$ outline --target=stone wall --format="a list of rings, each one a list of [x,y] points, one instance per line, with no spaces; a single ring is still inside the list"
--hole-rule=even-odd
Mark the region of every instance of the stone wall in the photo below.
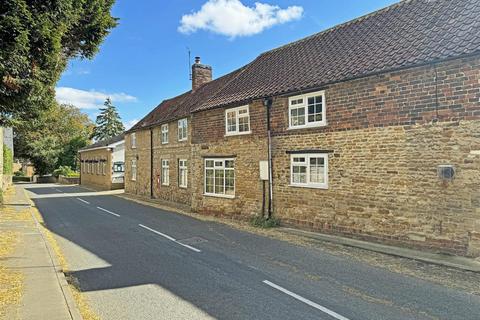
[[[191,143],[191,120],[189,117],[188,122],[188,136],[187,141],[178,141],[178,121],[173,121],[169,123],[169,139],[167,144],[161,144],[161,126],[151,128],[153,147],[153,195],[151,195],[150,183],[151,179],[151,146],[150,129],[136,132],[136,148],[131,148],[131,134],[126,134],[126,161],[125,192],[179,204],[191,205],[192,186]],[[188,174],[188,180],[186,188],[179,186],[179,173],[178,162],[180,159],[187,160]],[[169,185],[162,185],[161,180],[161,164],[162,160],[169,160]],[[131,159],[137,159],[137,178],[135,182],[131,178]]]
[[[161,144],[161,127],[157,127],[153,129],[153,139],[154,155],[153,159],[154,181],[154,198],[186,205],[191,205],[192,185],[191,144],[191,120],[189,117],[188,122],[188,136],[187,141],[178,141],[178,121],[169,122],[168,140],[167,144]],[[187,188],[179,187],[179,160],[187,160]],[[169,185],[162,185],[161,180],[162,170],[161,166],[162,160],[169,160]]]
[[[274,203],[275,213],[285,223],[309,229],[401,244],[419,246],[462,254],[476,252],[474,246],[469,247],[470,239],[475,237],[480,219],[480,156],[474,152],[480,149],[480,137],[473,134],[480,131],[480,121],[460,121],[425,125],[403,126],[322,133],[282,136],[276,138],[274,154]],[[333,150],[329,155],[328,175],[329,185],[327,190],[290,187],[290,155],[285,151],[310,147]],[[456,171],[455,179],[446,183],[437,176],[437,165],[452,164]]]
[[[325,127],[288,131],[288,98],[275,99],[272,116],[273,140],[275,214],[285,223],[304,228],[405,245],[476,256],[480,256],[478,238],[480,215],[480,134],[480,65],[478,57],[444,63],[437,66],[420,67],[336,84],[325,88],[327,123]],[[310,149],[331,150],[329,157],[329,186],[327,190],[290,187],[290,155],[286,152]],[[456,168],[456,177],[450,182],[443,182],[437,175],[437,166],[451,163]],[[439,82],[435,84],[435,68]]]
[[[474,57],[382,74],[335,84],[318,89],[325,90],[327,126],[297,130],[288,129],[288,96],[275,97],[272,109],[274,212],[287,225],[371,240],[477,257],[480,256],[480,90],[480,58]],[[226,215],[242,219],[262,212],[263,182],[259,178],[259,161],[267,159],[266,116],[261,100],[250,102],[251,135],[225,136],[225,108],[194,113],[191,117],[189,143],[160,145],[160,127],[153,128],[154,148],[154,176],[158,177],[162,157],[170,158],[170,188],[154,187],[154,197],[190,205],[194,211],[207,214]],[[311,149],[329,150],[329,182],[328,189],[290,187],[290,152]],[[130,133],[126,139],[126,192],[150,197],[150,130],[137,131],[137,149],[130,148]],[[235,197],[231,199],[204,195],[205,157],[231,157],[235,159]],[[175,166],[181,156],[189,159],[189,188],[181,191],[175,184],[178,170]],[[454,165],[456,172],[454,179],[446,182],[438,177],[437,167],[445,164]],[[137,181],[130,181],[130,161],[137,157]],[[169,132],[174,138],[176,122],[171,123]]]
[[[81,177],[80,181],[81,185],[92,187],[96,189],[103,190],[110,190],[112,186],[112,166],[111,151],[106,148],[100,149],[81,152],[79,157],[82,165],[82,161],[91,160],[106,160],[105,165],[105,174],[102,173],[102,169],[101,162],[98,162],[98,167],[99,173],[97,170],[97,163],[92,163],[92,168],[95,168],[95,171],[87,172],[86,167],[83,170],[81,166]],[[87,163],[83,161],[83,166],[87,166]]]
[[[201,213],[234,216],[241,219],[246,219],[253,214],[260,214],[262,210],[263,190],[263,183],[259,177],[259,162],[268,159],[266,134],[265,109],[260,101],[249,105],[251,134],[229,136],[225,136],[225,109],[216,109],[204,112],[195,113],[193,117],[194,142],[193,155],[194,188],[193,193],[193,210]],[[204,195],[205,166],[204,159],[209,157],[231,157],[235,159],[235,198],[231,199]]]

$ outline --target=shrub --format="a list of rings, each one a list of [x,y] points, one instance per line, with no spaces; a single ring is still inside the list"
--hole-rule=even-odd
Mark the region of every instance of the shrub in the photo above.
[[[14,176],[19,177],[24,177],[25,175],[26,174],[22,171],[21,170],[14,172]]]
[[[11,149],[7,146],[4,143],[3,146],[3,173],[7,175],[11,175],[13,172],[13,153]]]
[[[55,177],[64,176],[66,177],[75,176],[76,172],[72,170],[69,166],[61,166],[53,171],[53,174]]]
[[[265,228],[271,228],[276,227],[280,225],[280,220],[274,217],[267,218],[263,216],[255,215],[251,220],[251,225],[256,227]]]

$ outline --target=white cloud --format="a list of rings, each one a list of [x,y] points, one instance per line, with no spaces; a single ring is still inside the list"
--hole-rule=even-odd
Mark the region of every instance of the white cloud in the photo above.
[[[127,130],[133,127],[139,120],[140,119],[133,119],[131,120],[130,120],[126,122],[124,122],[125,129]]]
[[[293,20],[297,20],[301,18],[303,13],[303,8],[299,6],[290,6],[283,10],[279,6],[256,2],[254,7],[245,6],[240,0],[208,0],[199,11],[188,14],[182,16],[178,30],[183,33],[187,34],[195,32],[198,30],[207,30],[234,38],[238,36],[247,36],[257,34],[268,28],[278,24],[282,24]]]
[[[95,109],[101,107],[106,98],[110,97],[113,102],[133,102],[138,101],[136,97],[129,95],[125,93],[106,93],[92,90],[88,91],[67,87],[56,87],[56,100],[60,103],[71,104],[81,109]]]

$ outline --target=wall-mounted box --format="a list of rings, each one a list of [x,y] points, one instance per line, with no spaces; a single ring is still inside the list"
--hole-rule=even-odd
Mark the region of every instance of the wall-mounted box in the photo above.
[[[268,180],[269,178],[269,170],[268,161],[261,161],[259,162],[260,174],[260,180]]]

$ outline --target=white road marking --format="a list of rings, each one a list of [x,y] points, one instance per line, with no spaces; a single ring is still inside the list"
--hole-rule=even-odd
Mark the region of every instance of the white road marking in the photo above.
[[[339,320],[349,320],[349,319],[333,311],[314,302],[292,292],[267,280],[265,280],[262,282],[296,299],[329,315]]]
[[[89,202],[84,200],[80,198],[75,198],[78,200],[87,204],[91,204]]]
[[[201,252],[202,251],[198,249],[188,245],[182,243],[178,241],[174,238],[166,234],[160,232],[156,230],[146,226],[142,224],[139,224],[139,226],[145,229],[163,237],[182,246],[187,248],[193,251],[197,252]]]
[[[153,229],[150,228],[142,224],[139,224],[139,226],[143,228],[159,235],[166,238],[171,241],[176,242],[176,239],[170,236]]]
[[[120,215],[115,213],[103,208],[97,206],[96,208],[103,211],[108,213],[117,217],[120,217]]]
[[[63,193],[63,191],[56,188],[53,189],[56,190],[58,192]]]
[[[196,252],[200,252],[202,251],[198,249],[193,247],[186,244],[181,243],[177,241],[174,241],[180,245],[190,249]]]

